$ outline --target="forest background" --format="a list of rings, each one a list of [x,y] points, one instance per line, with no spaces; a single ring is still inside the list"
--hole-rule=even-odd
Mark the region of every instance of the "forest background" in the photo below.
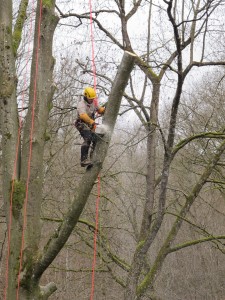
[[[219,299],[225,299],[224,226],[225,203],[224,192],[224,152],[225,148],[224,105],[224,74],[225,56],[224,22],[225,0],[143,0],[79,1],[69,0],[8,1],[0,0],[0,7],[0,98],[1,170],[0,263],[0,298],[15,299],[18,294],[20,299],[90,299],[95,222],[95,204],[98,192],[97,177],[100,173],[101,192],[94,297],[99,300],[118,299],[132,300],[147,299]],[[88,172],[80,167],[80,147],[82,140],[73,125],[76,118],[76,107],[84,88],[94,84],[92,53],[93,40],[99,102],[109,100],[103,123],[110,124],[111,134],[97,144],[96,167]],[[90,2],[92,13],[93,37],[91,33],[90,13]],[[136,55],[131,59],[125,50]]]

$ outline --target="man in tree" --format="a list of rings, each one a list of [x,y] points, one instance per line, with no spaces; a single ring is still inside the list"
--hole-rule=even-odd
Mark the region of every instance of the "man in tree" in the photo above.
[[[96,136],[95,132],[96,126],[95,119],[96,113],[100,114],[100,115],[104,114],[105,108],[95,104],[94,101],[97,97],[96,92],[92,87],[85,87],[83,95],[83,99],[78,103],[77,110],[77,119],[75,123],[75,126],[78,130],[84,141],[81,147],[81,167],[92,166],[92,161],[88,158],[88,154],[90,146],[91,146],[90,158],[91,158],[96,144]]]

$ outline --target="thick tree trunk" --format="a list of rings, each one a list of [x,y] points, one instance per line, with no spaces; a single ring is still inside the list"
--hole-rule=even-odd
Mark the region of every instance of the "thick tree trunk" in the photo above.
[[[43,5],[41,8],[38,0],[36,18],[33,57],[32,56],[31,77],[29,103],[29,107],[25,122],[23,143],[22,147],[21,168],[21,180],[25,182],[28,189],[26,200],[27,198],[26,212],[26,223],[25,240],[22,271],[26,270],[21,280],[21,293],[25,293],[25,299],[37,299],[41,298],[41,291],[38,285],[38,281],[34,281],[31,277],[33,266],[37,259],[39,254],[38,250],[39,248],[41,228],[40,219],[40,213],[42,197],[43,183],[43,156],[46,139],[47,122],[54,92],[53,78],[54,59],[52,56],[52,51],[53,35],[59,19],[54,13],[55,1],[43,1]]]
[[[8,231],[8,235],[13,242],[13,244],[10,249],[10,256],[7,262],[7,268],[8,272],[7,276],[9,279],[6,283],[6,290],[8,288],[8,299],[15,299],[11,291],[15,290],[16,279],[17,275],[16,264],[18,264],[18,254],[17,250],[20,249],[20,244],[21,240],[19,237],[18,232],[20,232],[19,213],[23,199],[19,197],[16,197],[17,193],[19,168],[17,162],[15,165],[16,155],[16,147],[18,139],[18,114],[16,96],[16,87],[17,83],[15,67],[15,58],[13,52],[12,27],[12,5],[11,1],[5,0],[0,1],[0,81],[0,122],[2,137],[2,152],[3,188],[3,192],[4,206],[6,213]],[[14,189],[14,197],[11,197],[11,182],[14,177],[15,182]],[[13,205],[11,218],[10,215],[10,203]],[[18,157],[19,153],[20,145],[18,145]]]
[[[18,128],[18,117],[16,97],[16,84],[15,59],[13,53],[12,28],[12,5],[11,1],[5,1],[0,2],[0,76],[0,117],[2,137],[2,161],[4,173],[3,180],[3,192],[6,209],[9,211],[10,185],[12,178],[14,168],[15,150],[17,142]],[[18,172],[15,176],[17,179]]]
[[[38,3],[37,10],[34,41],[34,47],[31,70],[31,77],[29,101],[29,107],[25,122],[23,144],[22,148],[21,169],[21,179],[27,182],[28,186],[27,226],[26,233],[27,244],[29,244],[29,251],[36,252],[38,248],[40,237],[40,208],[42,197],[43,175],[43,155],[46,138],[47,122],[51,105],[52,97],[54,92],[54,88],[52,76],[54,65],[54,59],[52,56],[52,46],[53,36],[58,20],[54,13],[54,1],[49,2],[48,6],[43,0],[43,6],[40,10],[40,0]]]
[[[37,10],[34,43],[34,50],[32,64],[29,105],[23,137],[23,148],[21,160],[19,158],[21,148],[18,133],[19,126],[16,93],[17,84],[15,66],[15,52],[18,46],[19,40],[13,41],[12,34],[12,1],[4,0],[0,2],[0,112],[0,117],[2,137],[2,151],[4,176],[3,177],[3,194],[5,207],[7,214],[7,221],[9,236],[9,250],[8,274],[6,274],[6,295],[9,300],[16,299],[18,293],[20,300],[37,299],[46,299],[55,289],[52,284],[42,289],[38,285],[38,281],[31,281],[32,267],[33,263],[37,258],[40,239],[40,208],[42,197],[43,175],[43,156],[48,116],[54,89],[52,83],[52,76],[54,64],[54,60],[52,57],[52,43],[54,31],[59,19],[55,16],[54,11],[55,1],[43,1],[43,6],[40,8],[40,1],[37,1]],[[25,238],[23,246],[21,246],[22,238],[22,231],[23,225],[25,230]],[[24,199],[28,199],[26,211],[22,209],[24,205]],[[20,271],[20,284],[18,290],[18,275]],[[20,257],[23,258],[22,265],[22,269],[20,269]],[[31,129],[33,132],[31,144]],[[32,145],[32,154],[30,157],[30,151]],[[13,165],[16,159],[18,164]],[[23,248],[22,257],[21,254],[21,248]],[[28,193],[26,197],[26,186]],[[27,7],[23,7],[24,12]],[[22,30],[22,28],[17,28],[17,30]],[[27,214],[24,219],[23,214]],[[40,41],[37,40],[40,35]]]
[[[160,90],[160,81],[156,79],[153,83],[152,99],[151,103],[150,116],[150,123],[148,127],[149,130],[147,140],[147,165],[146,188],[146,198],[145,205],[143,213],[142,223],[140,233],[139,242],[145,240],[151,225],[152,219],[154,201],[155,187],[155,173],[156,151],[156,139],[157,135],[158,113],[158,109]]]

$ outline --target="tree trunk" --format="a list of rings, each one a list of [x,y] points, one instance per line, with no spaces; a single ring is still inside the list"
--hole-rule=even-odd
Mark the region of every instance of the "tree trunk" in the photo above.
[[[166,257],[170,252],[170,248],[172,243],[176,237],[186,216],[195,200],[198,196],[202,188],[207,181],[224,152],[225,150],[225,143],[223,140],[220,144],[211,160],[209,162],[204,171],[188,195],[187,195],[185,203],[181,209],[168,234],[162,246],[158,252],[158,254],[154,261],[150,270],[144,277],[137,288],[136,292],[137,296],[135,299],[139,300],[144,294],[147,289],[152,287]]]
[[[157,124],[158,124],[158,109],[160,90],[160,80],[154,80],[153,85],[152,98],[150,112],[150,122],[148,125],[149,130],[147,140],[147,167],[146,186],[146,190],[145,205],[143,213],[142,223],[140,233],[139,242],[144,240],[146,237],[151,225],[152,219],[154,201],[155,187],[155,172],[156,150]]]
[[[24,200],[16,196],[17,185],[14,186],[14,198],[11,194],[12,179],[14,179],[17,184],[19,171],[18,165],[15,161],[18,135],[18,117],[16,95],[16,86],[17,84],[15,66],[15,58],[13,52],[12,27],[12,5],[11,1],[4,0],[6,1],[0,1],[0,83],[0,121],[2,137],[2,159],[3,181],[3,191],[4,207],[6,211],[6,217],[8,229],[8,235],[13,242],[13,246],[10,250],[10,256],[7,267],[9,280],[6,284],[6,290],[8,284],[8,299],[15,299],[10,290],[15,290],[15,284],[17,275],[16,266],[18,258],[18,252],[15,250],[20,249],[20,242],[21,240],[18,235],[20,227],[18,211],[21,206],[20,200]],[[11,204],[13,205],[12,210],[12,215],[10,216],[10,210]],[[19,144],[17,149],[20,149]]]
[[[55,6],[55,1],[43,1],[43,5],[41,8],[38,0],[36,19],[34,42],[34,47],[31,70],[31,77],[29,101],[29,107],[25,122],[23,143],[22,148],[21,171],[21,180],[26,182],[28,189],[26,211],[26,221],[25,242],[23,260],[23,270],[27,270],[21,280],[21,292],[29,290],[31,294],[26,295],[27,299],[34,299],[31,297],[41,298],[41,291],[38,286],[38,281],[31,278],[34,263],[36,262],[39,254],[39,247],[41,230],[40,217],[41,204],[42,200],[43,180],[43,157],[46,138],[47,122],[54,92],[53,78],[54,59],[52,56],[52,45],[54,32],[59,19],[55,14],[54,10]]]
[[[52,43],[54,31],[58,22],[58,17],[54,15],[55,0],[50,1],[43,1],[43,6],[40,8],[40,1],[37,2],[37,9],[35,29],[33,58],[32,59],[31,78],[29,102],[29,108],[27,113],[23,137],[23,143],[21,161],[19,160],[20,146],[20,140],[18,132],[18,113],[16,95],[15,47],[13,47],[12,30],[12,1],[0,1],[0,15],[1,19],[0,26],[1,41],[0,64],[1,68],[0,79],[1,117],[3,164],[4,173],[3,180],[3,191],[5,206],[7,213],[7,221],[9,236],[9,251],[8,274],[6,274],[6,295],[9,300],[16,299],[17,294],[20,300],[37,299],[45,299],[49,292],[55,290],[51,284],[51,289],[47,288],[41,289],[38,285],[38,281],[32,281],[31,276],[33,263],[37,260],[40,237],[40,207],[42,198],[43,176],[43,156],[48,116],[54,90],[52,82],[52,76],[54,64],[54,60],[52,56]],[[13,166],[16,159],[17,165]],[[17,278],[20,274],[20,280]]]

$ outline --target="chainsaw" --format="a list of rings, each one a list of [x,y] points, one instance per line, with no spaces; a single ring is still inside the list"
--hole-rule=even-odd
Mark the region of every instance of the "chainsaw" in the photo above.
[[[107,132],[107,125],[103,124],[95,124],[97,125],[95,130],[95,134],[101,137],[103,137]]]

